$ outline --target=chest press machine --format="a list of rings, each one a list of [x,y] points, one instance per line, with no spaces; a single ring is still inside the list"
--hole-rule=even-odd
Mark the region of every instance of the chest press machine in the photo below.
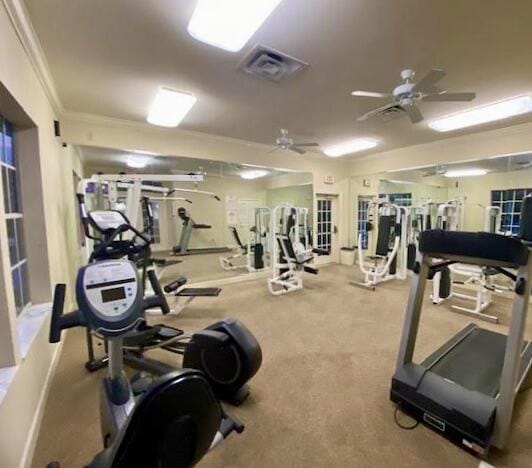
[[[409,213],[408,209],[385,200],[374,200],[368,204],[368,237],[374,229],[373,218],[378,217],[378,228],[375,251],[374,255],[365,257],[363,247],[363,232],[358,233],[358,265],[364,276],[364,281],[351,281],[350,284],[374,290],[378,284],[395,279],[406,280],[407,272],[407,249],[409,222]]]
[[[289,204],[280,204],[272,212],[272,223],[270,231],[272,236],[271,276],[267,281],[268,289],[272,295],[281,295],[303,289],[303,273],[318,274],[319,270],[312,263],[316,255],[328,255],[329,251],[311,247],[309,240],[308,217],[308,209],[296,207]]]

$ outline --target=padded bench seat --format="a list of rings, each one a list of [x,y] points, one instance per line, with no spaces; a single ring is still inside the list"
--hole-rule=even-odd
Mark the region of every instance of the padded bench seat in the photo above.
[[[447,256],[460,257],[467,263],[467,259],[477,259],[471,263],[479,264],[478,259],[485,260],[485,265],[489,266],[490,262],[501,263],[514,266],[527,265],[529,250],[526,245],[517,239],[497,234],[481,232],[469,232],[434,230],[429,230],[421,233],[419,241],[419,252],[433,256],[446,258]]]

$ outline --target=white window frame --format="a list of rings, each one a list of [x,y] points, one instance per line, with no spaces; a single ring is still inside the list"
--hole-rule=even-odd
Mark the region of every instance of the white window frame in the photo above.
[[[12,143],[12,148],[15,164],[13,165],[4,161],[4,155],[0,155],[0,172],[4,167],[9,171],[14,171],[17,178],[16,194],[19,212],[6,212],[6,205],[11,205],[11,200],[6,199],[6,195],[11,198],[11,187],[4,187],[4,204],[1,208],[3,211],[6,222],[6,230],[8,222],[14,219],[15,237],[17,256],[20,251],[16,220],[21,219],[24,233],[24,216],[21,204],[22,200],[20,180],[18,180],[19,172],[17,165],[18,159],[16,153],[16,149],[14,146],[14,135],[11,135]],[[22,232],[22,243],[24,246],[24,258],[21,259],[17,258],[18,262],[12,265],[10,257],[10,271],[13,279],[13,275],[18,269],[20,277],[20,291],[15,292],[15,284],[14,280],[12,292],[16,305],[17,301],[17,293],[21,293],[23,302],[20,308],[17,307],[16,314],[18,319],[32,304],[31,301],[29,284],[23,284],[24,281],[28,282],[29,278],[27,252],[25,244],[24,234]],[[5,154],[6,148],[5,141],[5,137],[7,133],[7,122],[13,129],[13,125],[6,119],[0,116],[0,123],[1,129],[0,134],[3,141],[0,147],[2,152]],[[25,281],[20,273],[24,265],[26,265],[26,276]],[[9,183],[9,177],[3,182]],[[29,297],[24,297],[26,292]]]

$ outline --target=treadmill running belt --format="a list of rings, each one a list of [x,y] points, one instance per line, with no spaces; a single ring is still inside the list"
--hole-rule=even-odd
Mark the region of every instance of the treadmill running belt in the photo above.
[[[471,333],[433,365],[429,370],[472,391],[478,391],[488,396],[495,397],[499,391],[500,379],[504,360],[506,341],[506,335],[501,334],[480,328],[475,328]]]

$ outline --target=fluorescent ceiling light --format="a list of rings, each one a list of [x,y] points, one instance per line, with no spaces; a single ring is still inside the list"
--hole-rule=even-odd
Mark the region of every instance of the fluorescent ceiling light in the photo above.
[[[434,120],[428,124],[431,128],[440,132],[445,132],[495,121],[527,113],[532,111],[532,98],[527,95],[513,98],[457,113],[440,119]]]
[[[139,154],[144,155],[160,156],[163,154],[151,151],[144,150],[130,149],[124,149],[124,151],[131,153]]]
[[[249,171],[244,171],[240,173],[240,177],[244,179],[250,180],[260,178],[265,176],[269,174],[269,172],[265,170],[247,170]]]
[[[337,157],[373,148],[377,146],[377,142],[373,140],[365,139],[355,139],[349,141],[338,144],[324,149],[325,154],[331,157]]]
[[[472,168],[468,169],[462,169],[450,170],[445,172],[444,176],[450,178],[464,177],[479,176],[486,175],[488,171],[484,169],[478,168]]]
[[[243,47],[282,0],[198,0],[193,14],[188,26],[188,31],[195,39],[228,51],[237,52]]]
[[[411,185],[415,185],[416,183],[417,182],[402,180],[394,180],[388,179],[387,181],[390,183],[398,184]]]
[[[148,115],[147,120],[150,124],[167,127],[177,127],[196,102],[196,98],[193,94],[176,91],[165,87],[161,87],[158,92],[153,102]]]
[[[146,167],[147,163],[148,162],[146,158],[133,157],[129,156],[127,160],[127,166],[133,168],[142,168]]]

